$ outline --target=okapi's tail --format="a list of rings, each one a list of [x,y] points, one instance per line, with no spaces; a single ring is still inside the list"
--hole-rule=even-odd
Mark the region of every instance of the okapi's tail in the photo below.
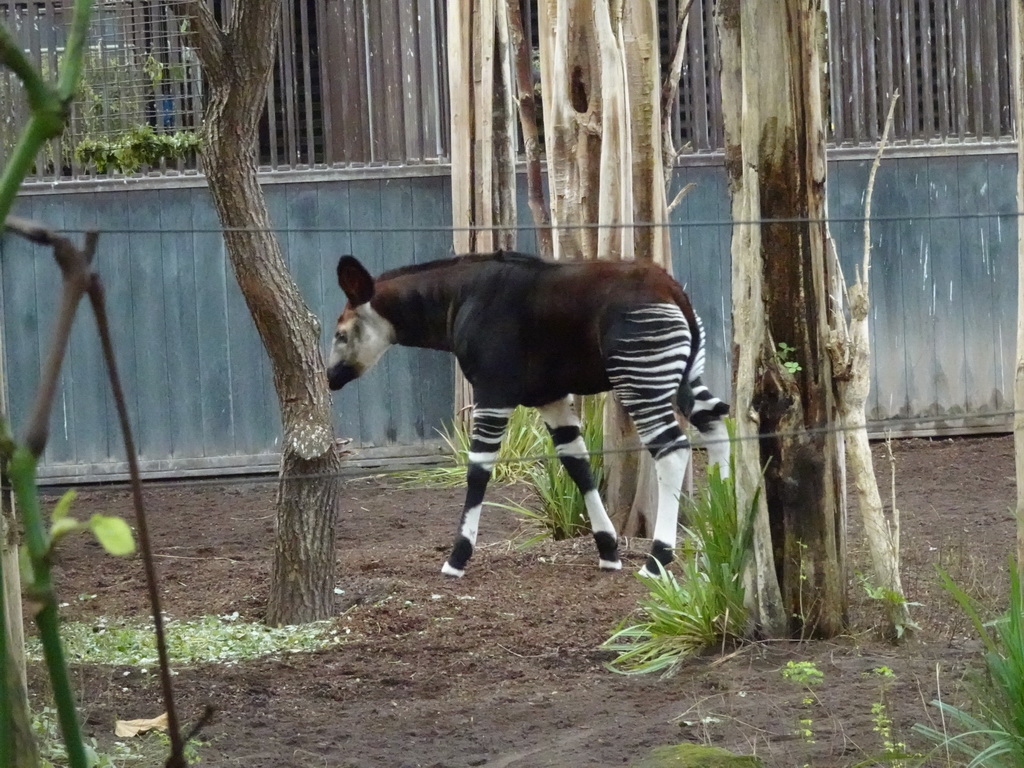
[[[685,418],[702,433],[708,432],[721,418],[729,414],[729,405],[712,394],[702,380],[705,363],[705,337],[703,323],[687,300],[681,307],[690,326],[691,337],[690,356],[684,377],[677,394],[677,406]]]

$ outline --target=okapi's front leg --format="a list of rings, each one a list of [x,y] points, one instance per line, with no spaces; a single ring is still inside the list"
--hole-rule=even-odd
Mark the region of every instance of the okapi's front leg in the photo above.
[[[599,554],[599,567],[603,570],[617,570],[621,568],[617,545],[617,536],[614,525],[609,517],[593,479],[589,462],[589,455],[581,434],[580,421],[573,408],[573,398],[569,396],[537,409],[552,437],[555,450],[567,472],[582,494]]]
[[[467,493],[452,553],[442,568],[442,574],[459,578],[464,575],[466,565],[473,553],[485,491],[491,475],[512,408],[484,408],[477,405],[474,409],[467,475]]]

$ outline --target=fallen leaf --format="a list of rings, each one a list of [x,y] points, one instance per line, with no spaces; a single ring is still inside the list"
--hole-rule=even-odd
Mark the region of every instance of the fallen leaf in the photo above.
[[[124,721],[116,721],[115,728],[115,735],[119,737],[132,737],[150,730],[157,730],[166,731],[168,727],[167,713],[164,713],[155,718],[147,719],[136,719]]]

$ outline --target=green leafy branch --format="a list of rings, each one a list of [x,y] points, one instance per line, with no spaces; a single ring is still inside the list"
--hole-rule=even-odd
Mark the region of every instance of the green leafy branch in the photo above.
[[[83,164],[93,164],[99,174],[113,170],[125,174],[135,173],[143,166],[157,166],[164,161],[186,158],[199,151],[202,142],[199,134],[189,131],[182,131],[164,134],[156,133],[150,125],[135,126],[111,139],[83,138],[75,148],[76,159]]]

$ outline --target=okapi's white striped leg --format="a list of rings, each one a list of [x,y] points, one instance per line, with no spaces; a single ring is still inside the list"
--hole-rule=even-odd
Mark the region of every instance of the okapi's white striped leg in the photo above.
[[[689,326],[679,307],[671,304],[652,304],[636,308],[622,315],[617,339],[607,359],[608,373],[615,393],[635,424],[639,437],[654,458],[658,487],[658,501],[651,552],[639,574],[651,577],[659,573],[659,565],[666,566],[671,562],[677,538],[679,496],[691,450],[689,442],[676,420],[673,402],[679,393],[690,356],[692,336]]]
[[[653,441],[645,443],[655,460],[655,468],[658,486],[658,504],[651,551],[644,566],[640,571],[641,576],[656,576],[659,572],[658,564],[664,567],[672,561],[677,540],[679,500],[686,470],[690,460],[691,448],[688,439],[674,422],[672,427]]]
[[[730,471],[730,444],[728,432],[722,420],[729,412],[729,405],[712,394],[698,375],[690,378],[689,385],[692,395],[692,405],[684,412],[684,416],[701,434],[703,444],[707,451],[709,465],[718,464],[721,478],[729,477]]]
[[[569,396],[537,409],[551,435],[556,453],[569,475],[582,494],[599,554],[599,568],[603,570],[620,570],[621,564],[618,552],[616,531],[601,499],[591,472],[588,451],[581,435],[580,421],[573,408],[573,397]]]
[[[442,574],[459,578],[464,575],[466,564],[472,556],[477,537],[479,521],[484,497],[508,421],[513,409],[509,408],[483,408],[478,406],[474,408],[467,476],[467,493],[455,541],[451,555],[442,567]]]

